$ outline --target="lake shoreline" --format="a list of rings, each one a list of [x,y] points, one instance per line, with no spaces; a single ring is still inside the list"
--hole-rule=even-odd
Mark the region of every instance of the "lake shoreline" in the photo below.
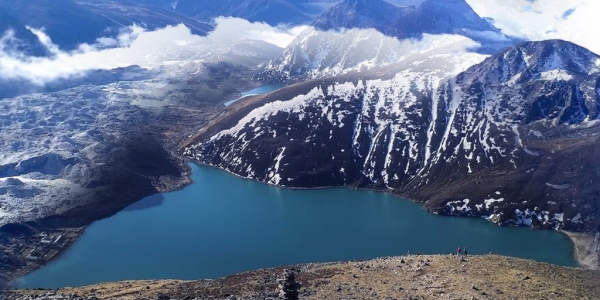
[[[358,188],[349,186],[343,187],[336,187],[300,188],[296,188],[277,186],[243,177],[214,166],[207,165],[191,160],[185,160],[186,169],[185,174],[179,183],[160,192],[173,192],[181,190],[194,183],[192,179],[192,170],[189,164],[193,164],[223,171],[229,174],[242,179],[266,185],[284,189],[297,190],[316,190],[336,188],[345,188],[353,190],[358,190],[378,192],[382,192],[391,196],[398,200],[408,201],[419,204],[419,206],[424,207],[421,202],[416,201],[399,196],[389,191],[383,190]],[[597,261],[597,256],[591,255],[583,255],[582,247],[586,245],[589,247],[590,243],[594,241],[594,237],[581,233],[576,233],[564,231],[560,231],[569,237],[574,250],[574,257],[578,265],[586,269],[594,270],[598,270]],[[61,253],[50,260],[34,268],[30,268],[16,273],[10,278],[9,282],[22,277],[54,261],[68,251],[77,240],[73,239],[69,244]],[[79,236],[84,233],[87,226],[79,231]],[[90,224],[100,220],[92,221]],[[432,212],[426,210],[428,214]],[[458,216],[449,216],[453,218]],[[142,199],[135,202],[142,201]]]
[[[46,266],[57,260],[71,249],[71,248],[85,232],[88,227],[94,223],[111,217],[125,209],[126,208],[113,212],[112,215],[96,219],[92,218],[90,222],[85,226],[74,228],[67,227],[65,228],[55,228],[55,230],[70,232],[76,236],[68,241],[68,242],[57,254],[47,261],[35,263],[26,266],[13,273],[9,273],[6,278],[9,288],[13,285],[14,281]],[[184,171],[184,175],[180,182],[172,182],[174,185],[161,189],[157,189],[161,193],[168,193],[181,190],[192,184],[191,175],[191,169],[187,163],[185,165],[187,169]],[[129,205],[132,205],[144,199],[149,196],[145,195]],[[37,242],[30,245],[25,244],[25,246],[34,247],[37,243]],[[0,291],[5,287],[0,283]],[[42,228],[40,231],[44,231]]]
[[[595,237],[589,234],[580,232],[573,232],[562,230],[557,230],[567,236],[571,242],[573,249],[573,254],[576,262],[583,268],[591,270],[600,270],[600,251],[596,254],[586,254],[584,249],[591,249],[594,241]],[[188,158],[190,163],[191,163],[223,171],[238,178],[246,180],[260,183],[265,185],[283,189],[296,190],[315,190],[337,188],[346,188],[354,190],[370,191],[375,192],[382,192],[400,200],[409,201],[418,204],[429,213],[434,214],[438,214],[424,208],[424,203],[395,194],[390,190],[382,190],[366,188],[358,188],[351,186],[327,186],[310,188],[300,187],[289,187],[271,184],[267,182],[260,181],[244,177],[219,167],[202,163]],[[479,218],[477,217],[470,217],[451,215],[447,215],[448,217],[469,218]],[[525,228],[530,228],[534,230],[551,230],[549,229],[543,229],[521,226]],[[600,241],[597,241],[596,247],[600,250]],[[500,227],[507,227],[496,223],[490,222]]]
[[[595,236],[590,234],[564,231],[560,231],[569,237],[573,244],[575,250],[574,254],[578,263],[583,267],[587,269],[594,270],[600,270],[600,252],[597,251],[600,250],[599,237],[598,239],[599,233]]]

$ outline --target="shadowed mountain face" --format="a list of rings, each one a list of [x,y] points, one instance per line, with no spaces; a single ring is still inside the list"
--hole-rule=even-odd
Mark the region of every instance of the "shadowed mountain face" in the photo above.
[[[495,53],[520,41],[504,35],[499,30],[478,16],[464,0],[454,0],[450,1],[430,0],[425,1],[418,6],[399,7],[382,0],[347,0],[339,3],[317,19],[310,28],[301,33],[285,50],[281,56],[269,62],[256,77],[263,80],[276,82],[299,81],[343,74],[368,68],[387,65],[397,62],[404,57],[420,51],[417,47],[403,47],[402,43],[428,43],[440,48],[457,42],[452,40],[448,42],[448,37],[431,38],[432,35],[455,35],[467,41],[472,40],[470,45],[464,47],[480,53]]]
[[[142,6],[130,3],[122,3],[107,1],[93,1],[83,0],[79,2],[68,0],[0,0],[0,7],[24,24],[36,28],[44,28],[45,33],[51,37],[53,42],[58,45],[64,50],[73,50],[83,43],[94,44],[99,37],[114,37],[120,33],[124,27],[137,24],[150,30],[170,25],[185,24],[197,34],[204,35],[213,28],[206,24],[167,10],[152,6]]]
[[[252,22],[264,22],[271,25],[286,24],[303,24],[311,22],[312,18],[303,6],[296,1],[284,0],[222,0],[218,1],[210,0],[178,0],[175,10],[182,14],[193,17],[199,20],[209,21],[214,18],[219,16],[234,17],[242,18]]]
[[[336,0],[222,0],[218,1],[202,0],[116,0],[111,2],[116,2],[124,4],[136,4],[146,6],[152,6],[178,13],[179,14],[205,22],[210,22],[215,18],[222,16],[243,18],[252,22],[263,22],[273,26],[281,24],[307,24],[313,21],[317,15],[323,12],[329,7],[335,4]],[[102,1],[78,0],[89,2],[109,2],[106,0]]]
[[[31,31],[27,29],[25,25],[16,18],[8,14],[7,12],[0,8],[0,36],[4,35],[2,43],[3,50],[9,52],[16,52],[31,56],[44,56],[48,54],[46,48],[40,43],[38,38]],[[10,32],[13,33],[11,37],[5,35]]]
[[[342,28],[374,28],[386,35],[401,38],[416,38],[425,33],[435,34],[446,33],[467,34],[466,30],[500,33],[500,31],[478,16],[464,0],[426,0],[418,6],[399,7],[382,0],[347,0],[341,2],[321,16],[314,22],[313,26],[321,31],[332,30],[338,30]]]
[[[458,63],[471,58],[453,55],[403,63],[387,68],[388,79],[380,79],[385,72],[363,72],[361,79],[349,76],[332,78],[294,85],[273,94],[235,105],[229,112],[204,129],[185,151],[186,155],[201,162],[225,169],[241,176],[283,186],[312,187],[348,185],[383,189],[424,202],[427,208],[438,213],[469,216],[489,216],[492,222],[574,230],[595,230],[598,225],[600,188],[594,183],[600,181],[600,168],[594,150],[600,145],[599,108],[600,58],[587,50],[565,41],[523,42],[457,74]]]
[[[1,0],[0,6],[27,25],[36,28],[45,28],[45,32],[51,37],[54,43],[66,49],[73,49],[81,43],[94,43],[96,38],[109,35],[107,30],[115,25],[112,21],[107,18],[97,15],[69,0]]]
[[[170,25],[174,26],[180,24],[184,24],[194,34],[204,36],[215,28],[207,23],[193,19],[182,14],[177,13],[168,7],[155,6],[146,3],[134,4],[130,4],[129,2],[121,3],[109,1],[79,1],[80,4],[94,13],[108,18],[117,24],[121,24],[126,26],[134,24],[142,26],[148,30],[153,30],[166,27]]]
[[[114,2],[133,3],[143,5],[149,5],[158,7],[169,10],[174,10],[176,7],[178,1],[176,0],[119,0]]]

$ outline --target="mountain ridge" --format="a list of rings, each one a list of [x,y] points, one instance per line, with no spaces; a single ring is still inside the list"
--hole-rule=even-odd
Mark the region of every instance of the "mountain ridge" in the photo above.
[[[361,70],[393,64],[403,57],[418,54],[418,49],[403,44],[428,44],[433,48],[441,48],[459,43],[463,44],[466,51],[476,52],[487,55],[512,45],[520,40],[505,35],[498,29],[479,17],[464,0],[456,0],[449,4],[444,2],[440,4],[434,0],[427,0],[417,7],[413,6],[402,7],[393,5],[383,0],[368,1],[356,0],[347,0],[339,3],[324,13],[307,29],[300,34],[284,51],[281,56],[268,62],[257,75],[257,79],[267,82],[295,82],[338,75]],[[440,11],[438,4],[448,8]]]
[[[178,0],[175,11],[182,14],[201,20],[208,21],[218,16],[233,17],[243,18],[251,22],[264,22],[275,27],[281,23],[302,24],[309,22],[312,18],[304,8],[294,1],[282,0],[256,0],[252,1],[246,0],[223,0],[219,1],[203,0]]]
[[[434,69],[408,70],[402,65],[393,80],[332,78],[302,84],[309,92],[290,97],[297,85],[265,97],[249,113],[224,117],[220,122],[227,125],[219,129],[219,121],[210,125],[189,144],[184,154],[204,164],[216,166],[241,176],[272,184],[294,187],[311,187],[345,185],[384,190],[422,202],[431,211],[443,214],[469,216],[486,216],[494,223],[533,226],[580,231],[596,230],[599,224],[597,214],[600,203],[594,199],[600,190],[588,183],[600,180],[600,170],[594,162],[594,149],[599,143],[600,124],[597,113],[600,97],[595,89],[600,76],[597,55],[563,40],[521,43],[461,72],[440,77],[437,70],[445,59],[433,63]],[[578,74],[570,69],[540,68],[537,72],[519,72],[535,75],[520,83],[514,83],[498,72],[510,64],[519,65],[515,53],[531,47],[541,56],[533,57],[533,61],[551,61],[552,56],[566,47],[579,48],[581,56],[573,56],[563,67],[574,66],[576,61],[587,61],[589,74]],[[555,73],[545,74],[550,69],[574,75],[557,80]],[[493,64],[504,59],[501,67]],[[547,46],[555,51],[545,53]]]

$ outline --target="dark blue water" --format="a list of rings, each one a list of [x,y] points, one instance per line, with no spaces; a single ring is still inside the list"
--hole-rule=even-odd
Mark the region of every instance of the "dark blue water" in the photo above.
[[[239,98],[229,101],[225,103],[225,106],[229,106],[234,103],[248,96],[264,94],[265,93],[269,93],[281,88],[285,87],[287,85],[279,84],[272,84],[268,85],[265,85],[249,91],[243,92]]]
[[[428,213],[419,205],[381,193],[340,188],[316,190],[285,190],[239,178],[219,170],[193,165],[193,179],[195,183],[180,191],[149,197],[110,218],[93,223],[66,254],[54,262],[18,281],[17,286],[27,288],[52,288],[130,279],[191,279],[214,278],[252,269],[299,263],[363,259],[420,252],[432,254],[454,252],[457,247],[467,247],[472,254],[495,252],[501,254],[538,260],[566,266],[575,266],[572,244],[565,235],[554,231],[541,231],[522,228],[502,228],[480,219],[442,217]]]

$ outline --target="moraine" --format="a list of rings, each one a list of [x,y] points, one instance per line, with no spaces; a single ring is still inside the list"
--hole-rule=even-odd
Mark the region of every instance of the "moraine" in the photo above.
[[[240,178],[214,168],[192,165],[194,183],[182,190],[148,197],[110,218],[93,223],[71,249],[54,262],[16,282],[16,286],[26,288],[76,286],[117,280],[174,278],[181,279],[215,278],[252,269],[291,264],[362,259],[421,252],[430,254],[454,252],[457,247],[467,247],[470,253],[479,254],[492,252],[568,266],[575,266],[572,245],[567,237],[559,232],[499,227],[482,219],[452,218],[429,214],[417,204],[382,193],[341,188],[309,190],[283,189]]]

